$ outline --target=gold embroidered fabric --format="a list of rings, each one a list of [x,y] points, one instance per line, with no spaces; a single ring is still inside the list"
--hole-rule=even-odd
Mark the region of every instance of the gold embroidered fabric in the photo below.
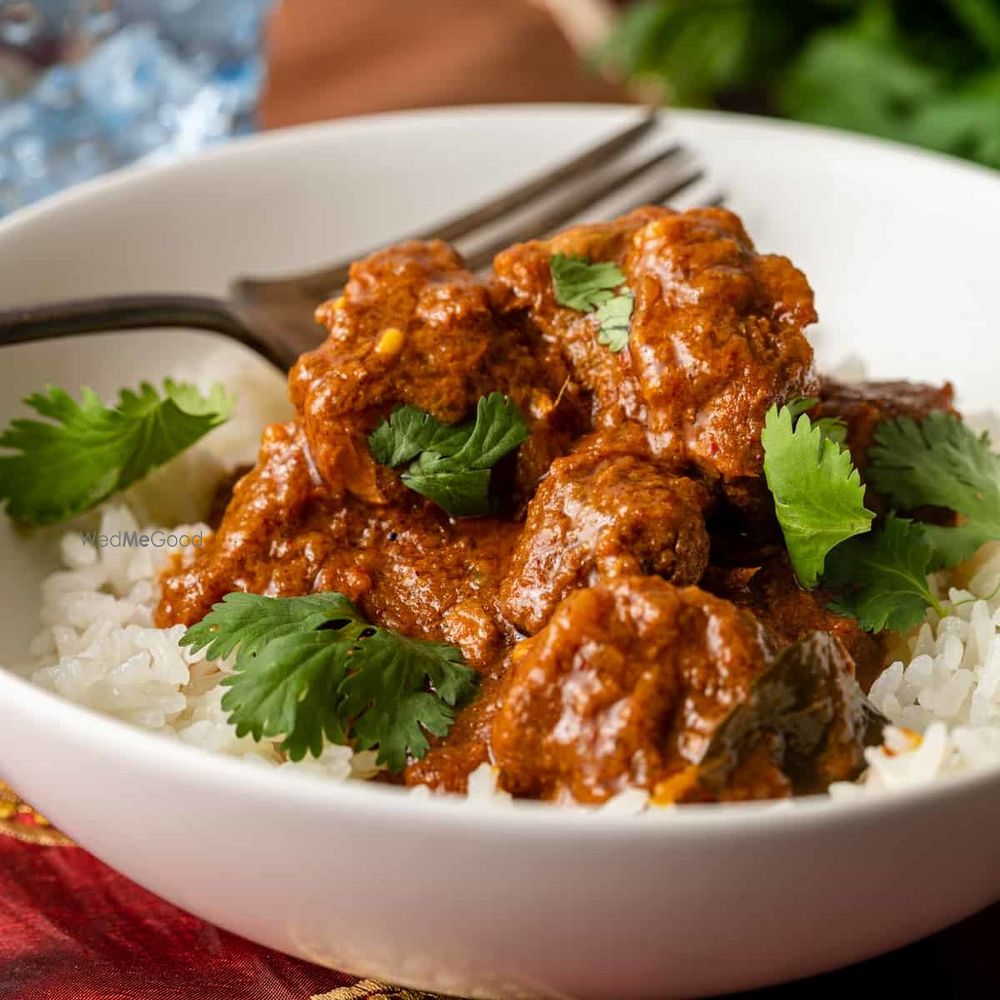
[[[69,846],[73,841],[51,826],[47,819],[18,797],[14,791],[4,783],[0,781],[0,836],[9,836],[23,842],[46,846]]]
[[[358,982],[351,986],[340,987],[329,992],[313,996],[310,1000],[436,1000],[434,995],[419,991],[393,987],[373,980],[367,979]]]

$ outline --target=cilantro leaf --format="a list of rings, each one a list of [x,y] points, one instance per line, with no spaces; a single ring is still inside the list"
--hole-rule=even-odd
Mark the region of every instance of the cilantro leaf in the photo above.
[[[873,632],[889,629],[905,631],[921,623],[928,605],[943,613],[942,608],[928,581],[933,555],[932,549],[924,534],[922,525],[890,515],[881,530],[862,538],[852,539],[835,548],[829,555],[823,584],[846,589],[830,606],[833,611],[856,618],[863,629]]]
[[[831,416],[829,417],[822,417],[812,422],[819,428],[824,437],[832,441],[842,447],[846,446],[847,440],[848,428],[846,423],[843,418]]]
[[[577,311],[592,312],[607,301],[616,289],[625,284],[626,277],[613,262],[593,263],[582,257],[556,254],[550,258],[550,267],[557,303]]]
[[[634,304],[633,294],[627,290],[603,302],[597,309],[596,313],[600,326],[598,342],[607,347],[615,354],[627,348],[631,316]]]
[[[0,447],[15,453],[0,456],[0,500],[5,501],[8,515],[19,522],[34,525],[51,524],[80,514],[127,487],[177,455],[227,419],[233,402],[220,385],[213,386],[207,398],[200,395],[194,386],[167,379],[162,394],[145,382],[137,392],[123,389],[114,408],[105,406],[92,390],[83,388],[79,404],[61,388],[50,386],[25,398],[25,403],[48,421],[15,418],[0,435]]]
[[[324,592],[303,596],[278,599],[244,592],[233,592],[225,595],[201,621],[189,627],[179,641],[181,645],[190,646],[196,652],[205,649],[208,659],[227,659],[238,646],[243,659],[256,654],[262,647],[283,636],[314,630],[329,622],[362,622],[355,606],[344,596],[336,592]]]
[[[614,354],[624,350],[628,343],[629,326],[634,304],[633,293],[627,288],[621,288],[625,283],[626,277],[613,262],[592,263],[581,257],[554,254],[550,259],[550,267],[556,299],[559,304],[578,311],[596,313],[599,325],[598,342],[608,347]]]
[[[249,734],[255,739],[283,736],[282,747],[293,761],[322,754],[324,738],[335,743],[349,742],[359,749],[378,747],[377,761],[395,771],[403,769],[408,756],[420,759],[428,750],[427,734],[446,736],[454,719],[454,708],[470,699],[475,690],[475,673],[465,663],[458,647],[406,637],[393,630],[372,625],[343,594],[328,592],[299,597],[277,598],[241,593],[228,594],[202,621],[187,630],[180,642],[217,659],[235,654],[234,672],[221,682],[228,689],[221,703],[240,737]]]
[[[1000,538],[1000,456],[993,454],[988,435],[978,436],[955,415],[941,411],[932,413],[920,422],[905,417],[880,424],[875,433],[868,474],[871,484],[897,508],[912,509],[926,505],[942,507],[959,512],[966,521],[959,527],[925,526],[924,531],[935,552],[934,568],[952,566],[968,558],[985,542]]]
[[[531,435],[519,407],[511,399],[499,393],[492,393],[478,401],[475,421],[469,436],[462,446],[449,457],[458,465],[476,469],[489,469],[505,455],[517,447]]]
[[[453,646],[410,639],[397,633],[380,631],[364,642],[365,656],[355,664],[356,669],[342,684],[344,714],[354,719],[353,732],[357,749],[379,748],[381,757],[393,771],[401,769],[408,753],[419,759],[424,756],[428,748],[425,732],[438,736],[446,736],[454,719],[453,707],[472,693],[460,651]],[[426,691],[428,681],[436,694]]]
[[[443,455],[452,455],[471,437],[472,425],[448,425],[439,421],[431,414],[409,405],[403,405],[395,410],[388,420],[383,421],[369,437],[369,441],[373,456],[381,464],[394,467],[412,459],[424,451],[431,451]]]
[[[900,504],[910,508],[926,505],[934,505],[960,511],[970,517],[980,514],[988,516],[1000,509],[1000,459],[992,453],[988,435],[978,436],[955,415],[938,410],[919,422],[906,417],[880,423],[875,432],[869,475],[875,488]]]
[[[829,552],[846,539],[867,532],[875,515],[864,507],[864,487],[847,451],[829,438],[803,414],[793,421],[792,409],[775,405],[768,411],[762,436],[765,479],[774,498],[776,513],[796,575],[805,588],[815,587]]]
[[[432,453],[425,453],[402,475],[402,480],[407,487],[431,500],[450,515],[456,517],[477,516],[490,513],[492,509],[489,496],[490,469],[468,469],[456,468],[448,458]]]
[[[951,527],[928,524],[922,525],[924,534],[932,548],[934,556],[932,564],[932,570],[951,568],[969,559],[987,542],[1000,538],[1000,528],[989,526],[980,521],[972,521],[968,523]]]
[[[324,736],[334,743],[345,743],[345,727],[339,711],[338,689],[345,677],[353,630],[324,630],[288,633],[266,643],[258,653],[237,661],[237,672],[224,678],[222,684],[229,688],[222,700],[222,707],[230,713],[228,720],[240,737],[250,734],[255,741],[268,737],[284,736],[282,748],[292,760],[300,760],[308,753],[317,757],[322,753]]]
[[[414,459],[401,479],[409,488],[431,499],[452,516],[473,516],[489,513],[491,509],[489,490],[492,466],[530,437],[530,431],[522,413],[512,400],[499,392],[479,399],[475,420],[461,425],[446,426],[429,414],[409,406],[400,407],[369,436],[373,456],[382,464],[393,466]]]
[[[840,417],[830,416],[811,420],[813,425],[819,428],[825,436],[840,445],[846,445],[848,427],[845,420]],[[797,397],[784,404],[790,412],[793,421],[817,405],[820,401],[814,397]]]
[[[795,397],[787,402],[784,406],[788,410],[792,420],[795,421],[797,418],[806,413],[819,402],[817,398],[813,397]]]

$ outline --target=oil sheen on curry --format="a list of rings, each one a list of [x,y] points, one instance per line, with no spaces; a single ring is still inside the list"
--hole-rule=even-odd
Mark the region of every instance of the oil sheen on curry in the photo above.
[[[763,476],[762,428],[771,406],[811,397],[814,415],[844,418],[849,449],[859,464],[881,420],[951,409],[951,390],[898,382],[843,385],[817,374],[805,329],[817,319],[809,282],[786,257],[758,254],[736,215],[717,207],[680,213],[651,206],[609,223],[586,225],[502,251],[487,279],[470,274],[455,251],[441,242],[401,244],[354,264],[345,293],[316,311],[330,336],[289,373],[295,420],[265,429],[257,463],[226,494],[215,534],[189,565],[174,565],[164,576],[157,624],[194,624],[231,590],[283,597],[332,590],[347,596],[377,625],[456,646],[478,674],[478,695],[460,710],[449,732],[394,779],[460,793],[473,769],[489,761],[502,787],[519,797],[598,804],[629,788],[647,790],[657,802],[756,799],[812,792],[862,771],[864,746],[880,741],[882,721],[861,694],[884,663],[883,640],[831,611],[822,588],[806,591],[796,580]],[[375,461],[368,436],[400,406],[416,407],[446,425],[466,423],[489,394],[501,393],[517,405],[531,434],[491,470],[489,514],[457,517],[406,485],[401,470]],[[616,264],[633,298],[626,346],[614,351],[598,336],[594,313],[559,303],[550,263],[555,255]]]

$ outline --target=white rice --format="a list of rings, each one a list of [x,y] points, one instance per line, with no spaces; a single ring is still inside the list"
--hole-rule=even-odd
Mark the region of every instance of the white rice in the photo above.
[[[41,630],[29,650],[35,659],[31,680],[74,702],[141,727],[208,750],[229,754],[259,764],[335,778],[370,777],[375,771],[373,754],[330,745],[319,759],[288,763],[274,741],[255,742],[249,737],[238,738],[220,705],[225,665],[178,645],[185,627],[153,628],[152,616],[157,600],[157,574],[178,548],[151,549],[98,547],[84,543],[76,531],[62,537],[61,554],[65,569],[49,576],[42,586]],[[128,506],[109,504],[101,514],[99,531],[107,535],[141,529]],[[197,532],[203,524],[172,528],[172,534]],[[196,550],[189,546],[183,553],[189,559]]]
[[[886,730],[883,746],[866,750],[868,769],[857,784],[839,783],[830,787],[831,796],[845,797],[874,792],[888,792],[924,784],[943,777],[1000,766],[1000,543],[989,543],[968,563],[935,579],[946,615],[942,617],[930,609],[924,623],[906,638],[902,657],[886,668],[873,684],[869,698],[893,724]]]
[[[163,630],[152,627],[159,572],[175,550],[97,547],[85,544],[75,529],[59,540],[62,569],[43,581],[39,632],[30,649],[32,659],[24,671],[36,683],[76,703],[172,739],[254,764],[341,781],[373,777],[375,754],[330,744],[319,759],[287,762],[276,741],[237,737],[220,704],[226,666],[178,645],[183,626]],[[958,774],[1000,766],[1000,542],[985,546],[971,562],[935,580],[947,614],[942,619],[930,610],[925,623],[901,643],[900,658],[883,672],[872,687],[870,698],[891,721],[883,746],[866,751],[868,769],[858,782],[832,785],[829,794],[838,798],[895,791]],[[175,524],[194,520],[205,510],[224,461],[252,461],[262,425],[289,416],[281,376],[248,360],[233,367],[230,356],[212,363],[208,370],[226,370],[225,381],[241,399],[235,420],[99,513],[101,533],[138,530],[140,520]],[[469,799],[507,804],[511,796],[497,788],[497,771],[485,763],[469,777]],[[649,798],[643,791],[629,790],[611,800],[603,809],[622,814],[643,813]],[[191,523],[171,533],[193,532],[205,526]],[[430,795],[428,788],[416,788],[412,795]]]

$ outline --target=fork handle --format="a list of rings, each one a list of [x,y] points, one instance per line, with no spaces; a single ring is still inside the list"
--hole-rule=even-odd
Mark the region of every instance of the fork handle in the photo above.
[[[161,327],[192,328],[220,333],[247,346],[282,368],[288,368],[288,359],[278,354],[276,349],[244,322],[232,304],[220,298],[166,294],[112,296],[49,303],[0,311],[0,346],[93,333]]]

